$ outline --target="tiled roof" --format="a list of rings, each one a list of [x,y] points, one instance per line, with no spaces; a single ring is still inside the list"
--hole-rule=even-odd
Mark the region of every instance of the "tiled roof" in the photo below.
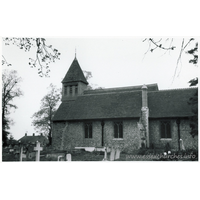
[[[70,105],[71,107],[74,102],[75,101],[73,101],[67,101],[65,102],[60,104],[60,105],[57,111],[54,115],[52,120],[61,121],[65,120],[65,118],[68,114],[70,110]]]
[[[80,81],[86,84],[88,84],[88,83],[79,64],[77,59],[75,58],[72,63],[62,82],[63,83],[67,83]]]
[[[48,141],[46,137],[41,135],[35,136],[25,136],[27,135],[24,136],[17,141],[20,142],[23,144],[31,143],[32,144],[37,142],[38,140],[40,143],[44,143],[47,144],[48,142]]]
[[[139,117],[141,106],[141,91],[136,91],[138,92],[129,92],[111,93],[105,94],[87,95],[78,97],[77,99],[71,107],[70,111],[66,117],[65,119],[67,120],[90,119],[119,118],[132,117]],[[136,102],[138,103],[133,103]]]
[[[193,96],[197,89],[198,88],[188,88],[186,89],[180,89],[166,90],[162,90],[155,92],[150,92],[149,91],[148,96],[149,116],[152,118],[167,117],[185,117],[190,116],[192,115],[191,108],[188,104],[189,98]]]
[[[13,145],[18,144],[18,141],[14,139],[12,140],[10,140],[6,143],[9,145]]]
[[[85,89],[84,94],[95,94],[99,93],[97,94],[103,93],[101,94],[105,93],[120,92],[124,92],[128,91],[126,92],[136,91],[140,90],[140,92],[143,85],[139,85],[137,86],[122,87],[112,88],[100,89],[90,90],[86,90]],[[147,87],[148,87],[148,91],[158,91],[158,85],[156,84],[148,84]]]
[[[123,91],[125,92],[120,91],[103,93],[103,92],[87,94],[80,96],[73,102],[63,102],[60,106],[55,115],[52,121],[83,120],[101,119],[134,118],[139,118],[141,113],[142,101],[142,94],[141,90],[131,91]],[[148,97],[149,117],[152,118],[177,117],[184,117],[191,116],[192,114],[190,106],[187,103],[190,97],[195,93],[196,89],[192,88],[192,89],[163,90],[157,91],[148,91]]]

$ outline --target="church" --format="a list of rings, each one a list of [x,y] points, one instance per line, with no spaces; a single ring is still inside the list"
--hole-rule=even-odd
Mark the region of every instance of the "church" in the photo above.
[[[55,149],[66,149],[78,147],[117,147],[121,148],[125,151],[129,151],[136,150],[142,147],[151,148],[164,148],[167,143],[172,149],[176,150],[180,149],[180,141],[183,141],[185,148],[192,148],[194,144],[198,145],[198,140],[193,138],[190,133],[190,126],[189,117],[193,115],[191,108],[188,102],[197,90],[197,88],[159,90],[157,84],[142,85],[136,86],[89,90],[87,88],[88,83],[85,77],[77,59],[76,55],[62,82],[62,102],[59,107],[53,118],[52,144]]]

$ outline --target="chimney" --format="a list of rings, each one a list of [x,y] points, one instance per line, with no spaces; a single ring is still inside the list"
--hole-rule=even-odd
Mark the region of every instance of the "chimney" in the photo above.
[[[148,106],[148,102],[147,91],[148,89],[146,85],[143,85],[142,88],[142,108],[147,108]]]
[[[145,131],[146,145],[146,146],[148,149],[150,145],[149,136],[149,116],[148,101],[148,89],[146,85],[143,85],[142,88],[142,107],[141,112],[142,110],[142,115],[141,117],[142,123],[144,127]]]
[[[25,136],[27,136],[27,133],[25,133]]]
[[[35,136],[35,133],[33,133],[33,136]]]
[[[42,132],[40,135],[43,136]]]

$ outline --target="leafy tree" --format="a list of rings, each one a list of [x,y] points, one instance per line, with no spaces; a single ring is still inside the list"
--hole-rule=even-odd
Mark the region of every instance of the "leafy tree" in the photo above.
[[[56,61],[56,59],[59,59],[60,54],[57,49],[53,48],[52,45],[47,45],[46,43],[46,39],[44,38],[11,38],[5,37],[7,38],[3,38],[3,43],[4,41],[5,45],[15,45],[26,52],[31,50],[32,48],[36,48],[36,56],[33,60],[33,58],[29,58],[29,63],[30,67],[39,69],[38,70],[38,73],[40,77],[46,76],[47,78],[49,75],[50,70],[49,68],[49,64]],[[2,65],[12,66],[10,65],[2,54]]]
[[[198,136],[198,89],[190,99],[189,98],[188,104],[191,105],[193,114],[194,115],[190,117],[190,125],[191,131],[190,133],[194,138],[197,134]]]
[[[13,101],[16,97],[20,97],[22,94],[22,92],[19,87],[19,83],[23,80],[21,78],[17,76],[17,71],[13,70],[9,71],[8,70],[4,70],[2,74],[2,137],[3,145],[6,146],[7,144],[8,137],[9,133],[8,130],[10,127],[10,123],[11,125],[12,121],[9,117],[12,108],[16,109],[18,107],[12,103]]]
[[[87,86],[87,90],[99,89],[103,89],[103,87],[98,87],[98,85],[89,83]],[[92,74],[92,72],[84,70],[83,72],[87,81],[91,78],[93,77]]]
[[[13,146],[18,143],[17,140],[16,141],[12,135],[10,135],[9,139],[8,137],[8,142],[7,143],[12,146]]]
[[[194,116],[190,117],[190,125],[191,131],[190,133],[194,138],[197,134],[198,136],[198,89],[190,99],[189,98],[188,104],[191,105],[192,109],[193,115]],[[198,43],[195,43],[195,47],[185,52],[193,56],[193,58],[189,60],[189,63],[196,65],[198,64],[198,53],[197,55],[198,49]],[[191,87],[192,86],[197,86],[198,84],[198,77],[195,78],[189,81]]]
[[[33,121],[32,123],[34,127],[37,132],[42,132],[48,137],[49,141],[49,145],[51,145],[52,137],[52,118],[56,112],[57,106],[61,98],[61,89],[57,89],[53,84],[49,84],[51,85],[48,88],[48,93],[42,98],[41,102],[41,106],[39,111],[33,114],[32,119],[33,117]]]
[[[10,135],[9,139],[10,141],[14,140],[14,139],[13,135]]]
[[[84,70],[83,71],[83,72],[87,81],[91,78],[93,77],[92,74],[92,72]]]

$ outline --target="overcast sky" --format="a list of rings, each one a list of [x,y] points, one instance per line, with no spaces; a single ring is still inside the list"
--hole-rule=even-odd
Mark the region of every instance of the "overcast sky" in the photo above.
[[[31,116],[40,109],[40,101],[47,92],[47,87],[52,83],[60,89],[62,85],[61,82],[70,66],[75,56],[75,48],[76,50],[76,56],[83,71],[84,70],[92,72],[93,77],[88,82],[94,86],[100,86],[106,88],[131,86],[157,83],[160,90],[165,89],[184,88],[189,87],[188,81],[197,76],[197,68],[191,64],[188,63],[190,56],[184,53],[183,52],[182,61],[178,67],[176,76],[173,81],[173,78],[179,53],[178,47],[181,45],[182,38],[175,38],[173,44],[177,46],[177,50],[166,54],[162,51],[158,50],[153,53],[150,52],[145,54],[148,49],[148,42],[143,42],[144,38],[132,37],[98,37],[89,38],[90,37],[78,38],[47,38],[46,43],[59,50],[61,54],[60,59],[50,65],[51,69],[50,78],[42,78],[38,76],[37,69],[33,69],[28,66],[29,57],[35,58],[35,51],[34,47],[30,52],[25,52],[17,47],[12,45],[8,46],[2,45],[3,54],[12,67],[6,67],[6,68],[17,70],[19,76],[23,78],[23,82],[19,85],[24,94],[21,98],[15,99],[13,103],[19,107],[9,116],[16,122],[11,127],[10,131],[16,140],[20,138],[27,132],[29,136],[36,132],[31,124],[32,121]]]
[[[1,27],[1,36],[22,37],[71,36],[75,37],[86,36],[143,36],[135,40],[121,38],[116,40],[112,39],[70,39],[48,39],[46,43],[51,44],[61,52],[61,59],[51,66],[52,71],[49,78],[39,78],[36,72],[28,66],[28,57],[35,57],[34,50],[26,53],[14,46],[3,47],[3,55],[23,79],[21,86],[24,96],[14,101],[18,108],[10,117],[15,121],[15,125],[11,127],[11,132],[16,139],[22,137],[27,130],[29,135],[35,132],[31,124],[31,116],[40,108],[40,101],[46,92],[46,88],[52,83],[61,88],[61,81],[68,69],[74,58],[75,48],[77,49],[77,58],[82,69],[92,71],[93,77],[89,82],[104,87],[120,87],[153,83],[157,83],[160,89],[164,89],[188,87],[187,81],[197,76],[197,69],[192,64],[188,64],[189,57],[183,53],[182,66],[180,76],[176,78],[172,85],[172,81],[179,52],[164,55],[161,51],[147,54],[143,60],[144,53],[149,49],[147,43],[141,43],[145,36],[152,36],[200,36],[199,21],[199,10],[197,1],[176,1],[172,0],[162,1],[155,0],[151,1],[145,0],[138,1],[122,0],[103,0],[99,1],[87,0],[48,1],[44,0],[23,1],[1,1],[0,23]],[[34,163],[7,163],[1,165],[1,178],[5,199],[14,199],[23,186],[23,195],[20,195],[20,199],[38,199],[38,196],[48,199],[65,197],[75,199],[94,199],[106,199],[128,199],[133,198],[146,199],[152,196],[156,199],[168,199],[172,196],[178,199],[194,199],[198,194],[198,184],[187,184],[199,180],[199,165],[192,166],[192,170],[188,174],[188,166],[179,163],[167,165],[163,163],[151,162],[130,162],[122,163],[118,162],[108,163],[102,162],[66,163],[58,164],[54,162],[47,162],[38,164]],[[163,186],[162,181],[171,191],[163,193]],[[37,187],[37,191],[30,194],[30,189]],[[144,180],[149,182],[148,187],[144,187]],[[17,184],[11,184],[11,180],[17,180]],[[26,179],[29,184],[24,184]],[[48,190],[53,186],[53,190]],[[120,191],[115,189],[120,187]]]

